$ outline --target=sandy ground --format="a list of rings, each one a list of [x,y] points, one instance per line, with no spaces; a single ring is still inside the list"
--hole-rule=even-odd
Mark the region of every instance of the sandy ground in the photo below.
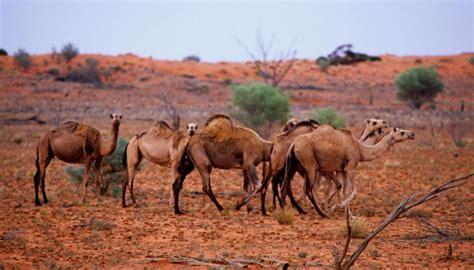
[[[210,114],[224,111],[232,94],[225,79],[241,82],[257,79],[249,63],[230,63],[204,64],[158,61],[127,55],[113,57],[87,55],[75,59],[69,64],[56,65],[48,56],[35,56],[33,70],[24,72],[15,67],[11,57],[0,59],[0,120],[21,119],[35,115],[47,121],[46,125],[29,124],[0,126],[0,259],[0,265],[8,268],[104,268],[135,269],[154,268],[183,269],[191,266],[172,262],[172,257],[183,256],[211,259],[220,258],[272,259],[288,262],[292,268],[308,268],[333,264],[333,246],[342,247],[345,239],[341,232],[344,222],[342,211],[328,219],[321,219],[308,203],[303,203],[308,215],[294,214],[293,225],[280,225],[272,215],[260,216],[258,200],[252,200],[255,210],[249,214],[245,210],[235,211],[232,207],[242,195],[242,177],[240,172],[216,170],[211,174],[214,193],[227,210],[220,214],[208,197],[202,194],[200,178],[195,171],[186,179],[180,202],[185,215],[176,217],[168,201],[170,183],[169,170],[146,162],[137,176],[135,188],[139,207],[122,208],[119,199],[110,194],[97,199],[90,187],[87,205],[80,205],[82,186],[70,180],[64,170],[67,164],[55,159],[49,167],[46,178],[46,189],[51,203],[35,208],[33,179],[36,143],[41,133],[57,123],[71,119],[82,121],[96,126],[107,134],[109,112],[118,111],[125,115],[119,136],[128,138],[152,125],[158,119],[167,119],[159,94],[166,93],[172,96],[185,121],[196,121],[202,124]],[[337,67],[324,74],[310,60],[300,60],[284,84],[297,83],[322,86],[323,90],[291,90],[292,115],[302,118],[309,116],[315,107],[332,105],[345,114],[351,130],[358,135],[365,117],[383,117],[393,124],[412,129],[418,134],[416,140],[399,144],[379,160],[358,165],[357,174],[358,195],[351,205],[355,214],[364,219],[368,230],[374,229],[401,200],[412,193],[427,191],[446,181],[472,172],[474,167],[474,135],[471,128],[474,108],[474,67],[468,63],[469,54],[445,57],[404,57],[384,56],[381,63],[365,63],[347,67]],[[448,232],[448,237],[442,236],[412,218],[404,218],[393,223],[372,242],[354,267],[363,269],[408,268],[474,268],[473,244],[474,230],[474,186],[471,180],[468,184],[444,194],[419,208],[418,215],[425,216],[430,223]],[[446,84],[445,93],[438,98],[438,111],[412,111],[395,99],[393,77],[406,68],[420,64],[437,66]],[[65,72],[83,62],[88,57],[96,57],[104,68],[120,67],[101,88],[74,83],[58,82],[43,73],[54,66]],[[453,145],[452,123],[461,134],[467,145],[461,149]],[[293,183],[297,197],[301,197],[302,183],[301,178]],[[373,92],[374,104],[368,105],[367,88]],[[465,104],[465,113],[457,112],[462,100]],[[453,250],[452,258],[446,258],[449,244]],[[362,240],[355,239],[350,251]],[[270,195],[266,205],[271,206]]]

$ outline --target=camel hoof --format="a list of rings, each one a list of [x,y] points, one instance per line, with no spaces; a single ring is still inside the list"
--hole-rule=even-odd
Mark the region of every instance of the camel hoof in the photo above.
[[[127,208],[128,207],[127,204],[123,203],[122,204],[122,208]]]
[[[175,215],[183,215],[183,211],[182,213],[180,210],[175,210]]]
[[[39,201],[35,201],[35,206],[42,206],[41,202]]]

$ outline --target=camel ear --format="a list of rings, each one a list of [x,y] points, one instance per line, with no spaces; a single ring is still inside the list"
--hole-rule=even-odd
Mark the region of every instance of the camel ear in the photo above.
[[[366,119],[367,124],[370,124],[370,119]]]
[[[198,124],[195,125],[196,131],[198,128]]]
[[[121,120],[122,119],[122,115],[119,115],[119,119]]]
[[[113,118],[113,114],[112,113],[109,115],[111,119]]]
[[[397,130],[397,128],[395,127],[393,127],[393,132],[396,132]]]

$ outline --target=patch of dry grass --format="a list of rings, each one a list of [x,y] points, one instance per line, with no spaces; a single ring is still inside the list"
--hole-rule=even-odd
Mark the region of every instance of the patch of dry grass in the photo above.
[[[356,218],[352,223],[352,231],[351,229],[352,234],[352,238],[359,238],[361,239],[367,237],[370,231],[367,224],[365,218]],[[347,230],[346,221],[344,220],[340,227],[340,234],[344,237],[348,236],[347,235]]]
[[[279,208],[274,211],[274,217],[278,222],[280,224],[285,225],[289,225],[293,224],[294,218],[294,209],[288,206],[284,208]]]

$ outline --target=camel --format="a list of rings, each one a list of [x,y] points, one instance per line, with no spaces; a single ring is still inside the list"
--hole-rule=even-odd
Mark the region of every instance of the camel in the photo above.
[[[293,127],[298,124],[299,121],[297,119],[293,118],[287,121],[283,127],[283,132],[285,132],[292,128]]]
[[[359,137],[358,141],[361,143],[364,143],[368,145],[372,145],[375,144],[380,137],[380,133],[382,133],[382,128],[384,128],[388,127],[387,123],[385,120],[375,119],[366,119],[366,126],[365,128]]]
[[[52,159],[56,157],[63,162],[84,164],[85,169],[83,179],[84,191],[83,189],[82,203],[86,202],[87,187],[89,182],[89,175],[91,164],[95,161],[94,169],[97,195],[101,192],[100,187],[102,180],[101,166],[102,158],[111,154],[115,151],[117,145],[117,141],[122,115],[115,113],[110,114],[111,122],[111,133],[112,137],[108,142],[97,129],[87,125],[72,121],[66,122],[59,126],[43,133],[40,138],[37,145],[36,172],[34,177],[35,191],[35,205],[40,206],[41,204],[38,195],[38,188],[41,186],[44,204],[49,203],[45,191],[45,180],[46,170]],[[102,191],[105,191],[103,186]]]
[[[395,144],[407,140],[411,140],[415,139],[415,135],[412,131],[399,129],[394,127],[380,142],[375,145],[371,146],[358,142],[349,130],[338,130],[328,125],[322,125],[312,132],[297,137],[290,147],[287,154],[285,176],[282,188],[282,205],[284,208],[286,195],[292,179],[299,165],[303,167],[306,173],[307,189],[312,190],[317,172],[330,173],[336,172],[336,176],[342,181],[343,192],[345,199],[340,205],[341,207],[346,205],[355,195],[356,191],[355,186],[353,172],[359,162],[370,161],[376,159],[391,148]],[[347,193],[348,181],[352,184],[352,192],[348,197]],[[293,204],[301,214],[299,205]],[[314,198],[309,197],[315,205]]]
[[[220,212],[223,208],[214,196],[211,186],[210,175],[212,168],[227,169],[242,169],[244,178],[244,182],[248,180],[252,185],[253,190],[247,189],[248,193],[236,206],[237,211],[253,197],[261,187],[261,183],[258,177],[256,167],[261,162],[270,161],[270,157],[273,146],[273,143],[262,139],[257,133],[248,128],[236,125],[230,117],[222,114],[216,114],[207,120],[204,127],[201,132],[192,136],[186,148],[186,154],[197,169],[200,174],[202,182],[202,189],[211,199]],[[175,214],[181,214],[179,207],[179,194],[185,177],[176,180],[173,184],[175,204]]]
[[[285,161],[288,150],[292,142],[300,135],[312,132],[315,129],[319,126],[318,122],[312,119],[298,123],[297,119],[292,119],[285,124],[284,132],[276,137],[275,142],[274,149],[271,156],[272,162],[271,174],[265,180],[261,192],[261,210],[263,215],[266,215],[265,202],[266,191],[268,187],[269,181],[272,178],[273,194],[273,204],[275,207],[275,197],[280,201],[280,198],[278,194],[278,184],[282,182],[284,174]],[[381,132],[382,128],[388,127],[386,121],[377,119],[366,119],[366,126],[359,139],[361,141],[372,141],[375,136],[375,132]],[[330,190],[330,183],[335,182],[338,190],[339,190],[341,186],[334,175],[330,173],[323,173],[323,175],[327,180],[327,190]],[[316,210],[320,215],[324,216],[325,214],[319,209],[317,205],[314,205]],[[293,123],[292,129],[285,129],[289,122]],[[301,176],[305,178],[304,170],[298,170]],[[290,188],[289,198],[293,201],[294,199]],[[316,185],[319,189],[319,177]],[[307,197],[315,195],[306,194]]]
[[[182,131],[172,129],[165,121],[159,121],[151,128],[134,136],[129,142],[124,153],[123,160],[123,165],[128,169],[122,179],[122,207],[126,207],[126,189],[130,180],[130,194],[133,204],[136,204],[136,199],[134,195],[134,181],[137,169],[143,158],[144,158],[152,163],[171,168],[171,177],[173,180],[182,175],[181,170],[188,170],[192,171],[192,166],[190,162],[186,162],[180,168],[181,160],[185,151],[186,146],[189,140],[189,135],[193,135],[197,129],[197,124],[193,123],[187,124],[187,134]],[[173,191],[171,188],[170,204],[172,204]]]

